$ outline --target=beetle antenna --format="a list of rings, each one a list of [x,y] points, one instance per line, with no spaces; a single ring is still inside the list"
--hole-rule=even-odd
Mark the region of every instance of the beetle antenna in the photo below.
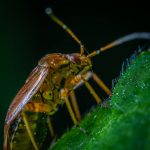
[[[57,24],[69,34],[80,46],[80,54],[84,54],[84,50],[85,50],[84,46],[77,36],[75,35],[71,29],[58,18],[55,16],[51,8],[50,9],[49,7],[45,9],[45,13]]]
[[[130,41],[135,40],[141,39],[146,40],[150,40],[150,32],[134,32],[136,33],[132,33],[124,36],[106,45],[95,51],[94,51],[87,56],[88,57],[93,57],[99,54],[99,53],[114,47]]]

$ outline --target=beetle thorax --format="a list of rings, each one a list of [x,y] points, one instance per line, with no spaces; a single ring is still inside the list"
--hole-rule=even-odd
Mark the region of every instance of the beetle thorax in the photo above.
[[[71,70],[72,69],[77,67],[81,69],[81,70],[88,66],[91,66],[91,61],[87,56],[79,54],[80,53],[66,54],[55,53],[53,54],[49,54],[45,56],[40,60],[38,64],[41,66],[45,67],[49,67],[54,69],[61,68],[64,66],[70,65]]]
[[[54,87],[59,87],[59,89],[64,87],[66,86],[70,89],[75,85],[74,80],[78,75],[86,74],[88,72],[92,65],[91,66],[91,61],[88,57],[77,53],[69,54],[61,54],[55,53],[57,54],[49,54],[44,57],[39,61],[39,65],[42,67],[48,67],[50,71],[49,75],[50,75],[48,80],[51,80]],[[73,81],[73,84],[70,83]],[[71,88],[69,88],[70,86]]]

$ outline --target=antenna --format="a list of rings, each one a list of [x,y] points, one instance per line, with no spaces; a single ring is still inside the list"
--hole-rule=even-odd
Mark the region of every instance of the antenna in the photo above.
[[[81,55],[84,54],[84,46],[77,36],[75,35],[71,29],[58,18],[55,16],[51,8],[49,8],[49,7],[45,9],[45,13],[57,24],[69,34],[80,46],[80,53]]]
[[[130,41],[135,40],[143,39],[144,40],[150,40],[150,32],[134,32],[136,33],[132,33],[124,36],[106,45],[95,51],[94,51],[87,56],[88,57],[93,57],[101,53],[102,52],[114,47]]]

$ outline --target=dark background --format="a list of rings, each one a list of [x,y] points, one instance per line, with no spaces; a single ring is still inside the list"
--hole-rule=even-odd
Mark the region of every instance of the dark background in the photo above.
[[[38,60],[47,53],[53,53],[57,52],[64,53],[68,53],[79,52],[79,47],[70,36],[63,31],[59,26],[52,22],[44,12],[45,7],[51,6],[56,15],[60,18],[72,29],[85,45],[89,52],[91,52],[96,49],[119,37],[133,32],[150,31],[149,5],[145,1],[139,2],[135,0],[130,1],[128,0],[124,1],[106,0],[104,1],[96,0],[91,1],[81,0],[27,0],[22,1],[16,0],[12,1],[8,0],[0,3],[1,16],[0,31],[1,35],[0,40],[0,141],[3,141],[3,128],[5,116],[9,105],[11,101],[24,82],[28,75],[37,64]],[[122,64],[123,61],[131,55],[134,51],[138,49],[138,46],[142,46],[146,42],[140,41],[136,42],[131,42],[105,52],[93,59],[93,69],[105,82],[111,89],[112,79],[117,77],[119,75]],[[92,104],[92,100],[88,100],[90,95],[87,94],[87,91],[84,87],[77,90],[77,95],[80,107],[83,113],[89,110]],[[62,126],[70,125],[71,123],[66,110],[65,107],[60,109],[62,116],[60,114],[56,114],[56,118],[53,119],[57,131],[61,133],[63,129],[58,125],[57,121],[61,121]],[[107,96],[101,91],[101,96],[104,100]],[[97,89],[96,84],[92,85]]]

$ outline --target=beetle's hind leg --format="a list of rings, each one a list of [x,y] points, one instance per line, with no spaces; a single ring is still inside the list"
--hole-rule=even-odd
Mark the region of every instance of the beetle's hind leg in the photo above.
[[[47,123],[50,133],[51,137],[54,137],[55,135],[53,127],[51,120],[49,116],[47,116]]]
[[[38,103],[34,102],[35,103],[29,103],[25,106],[25,110],[27,111],[34,112],[49,113],[51,113],[53,110],[53,108],[47,104],[42,103]],[[47,116],[47,123],[50,133],[51,137],[54,137],[54,130],[49,116]]]
[[[36,142],[30,126],[29,123],[26,113],[25,113],[26,111],[31,112],[47,113],[49,113],[53,110],[52,109],[49,105],[43,103],[33,102],[35,103],[31,102],[26,105],[24,110],[22,114],[23,120],[28,134],[30,138],[32,143],[35,150],[38,150],[39,149],[37,144]],[[49,128],[51,136],[53,137],[54,135],[54,131],[50,120],[48,118],[47,120],[48,128]]]
[[[22,115],[25,126],[27,131],[32,143],[35,150],[39,150],[36,142],[32,133],[28,120],[26,115],[24,111],[22,114]]]

